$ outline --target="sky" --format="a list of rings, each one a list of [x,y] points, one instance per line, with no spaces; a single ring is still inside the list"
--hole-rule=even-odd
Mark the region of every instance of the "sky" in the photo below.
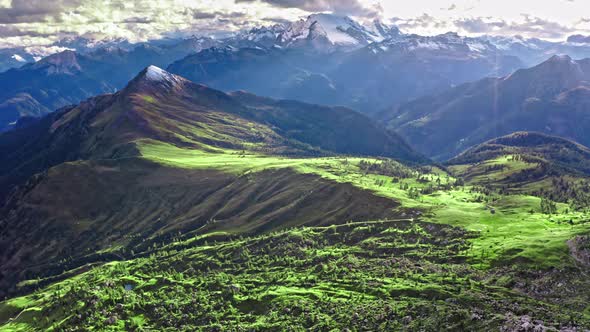
[[[102,0],[0,0],[0,48],[47,45],[65,37],[110,38],[124,38],[134,42],[160,38],[193,35],[218,35],[243,29],[295,20],[314,12],[327,12],[350,16],[361,21],[377,19],[397,25],[403,32],[430,35],[453,31],[463,35],[517,35],[555,40],[562,40],[573,34],[590,35],[590,0],[371,0]]]

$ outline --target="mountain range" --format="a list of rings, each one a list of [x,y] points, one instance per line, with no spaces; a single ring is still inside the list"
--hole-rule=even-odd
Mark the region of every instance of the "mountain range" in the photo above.
[[[388,113],[390,127],[395,129],[421,152],[437,159],[447,159],[472,146],[493,138],[517,131],[536,131],[572,139],[586,145],[590,144],[589,137],[585,133],[589,119],[586,111],[589,104],[590,59],[574,61],[568,56],[555,56],[533,68],[521,69],[503,78],[486,78],[472,83],[468,83],[438,94],[415,100]]]
[[[339,15],[315,14],[298,20],[243,31],[223,37],[166,38],[134,45],[125,40],[64,39],[44,51],[18,48],[0,51],[0,68],[20,65],[0,73],[0,331],[511,331],[584,331],[590,328],[590,206],[590,56],[587,37],[573,36],[563,43],[517,37],[464,37],[452,32],[430,37],[404,33],[396,27],[375,20],[363,24]]]
[[[152,65],[145,68],[120,90],[86,99],[0,134],[0,296],[0,329],[65,327],[85,329],[122,327],[164,329],[174,326],[217,327],[216,321],[272,331],[281,322],[259,320],[278,309],[286,323],[310,328],[316,324],[288,311],[293,300],[310,302],[306,310],[316,311],[321,298],[338,295],[330,310],[345,312],[351,305],[349,292],[376,295],[352,300],[377,310],[336,316],[330,326],[359,326],[428,329],[445,324],[477,330],[491,327],[513,329],[534,320],[535,327],[588,326],[589,319],[575,314],[582,308],[588,287],[585,237],[589,230],[585,210],[589,203],[586,178],[590,168],[590,149],[568,139],[532,132],[519,132],[485,142],[440,165],[432,164],[396,134],[364,115],[346,108],[272,99],[241,91],[226,93],[188,80]],[[43,70],[68,76],[79,67],[68,61]],[[540,85],[529,85],[526,90],[540,95],[556,93],[536,78]],[[453,315],[428,312],[428,319],[401,319],[410,315],[418,317],[434,305]],[[556,86],[580,84],[564,78]],[[466,312],[483,313],[474,320]],[[563,65],[565,57],[549,61]],[[233,314],[222,308],[239,307]],[[206,308],[191,314],[195,306]],[[376,280],[369,288],[365,280]],[[403,303],[395,313],[391,307]],[[515,322],[513,310],[520,308]],[[485,314],[491,305],[494,315]]]
[[[587,117],[590,62],[559,55],[525,70],[518,57],[504,55],[492,42],[450,34],[428,37],[402,34],[375,21],[369,28],[345,19],[319,15],[284,26],[261,28],[234,37],[232,44],[197,38],[121,48],[109,47],[84,53],[67,50],[1,74],[4,129],[0,134],[0,293],[0,331],[31,330],[427,330],[575,331],[589,327],[590,222],[590,155]]]
[[[235,47],[254,46],[270,47],[274,45],[290,48],[305,48],[311,45],[324,52],[330,52],[336,50],[354,50],[370,44],[399,36],[412,36],[403,33],[395,26],[375,20],[365,24],[360,23],[349,17],[329,14],[313,14],[299,20],[244,30],[225,37],[217,38],[202,36],[193,36],[182,38],[167,38],[134,44],[123,38],[95,39],[84,37],[67,37],[47,46],[29,47],[15,47],[0,50],[0,72],[19,67],[26,63],[38,61],[42,58],[64,50],[70,50],[83,54],[91,53],[103,48],[118,48],[129,51],[138,46],[149,45],[153,47],[183,49],[192,48],[191,53],[214,45],[221,46],[231,45]],[[549,41],[536,38],[527,38],[520,36],[484,36],[473,38],[478,44],[489,43],[499,50],[502,55],[518,57],[527,66],[532,66],[556,54],[568,54],[575,58],[588,58],[590,47],[588,36],[571,35],[563,41]],[[426,36],[415,36],[419,39]]]
[[[38,116],[70,104],[74,104],[90,96],[119,90],[142,68],[153,64],[200,83],[225,91],[246,90],[260,95],[281,99],[294,99],[312,103],[347,106],[362,113],[376,115],[387,109],[433,93],[485,77],[506,75],[515,70],[541,62],[554,54],[566,52],[575,57],[590,56],[587,45],[578,36],[565,43],[555,43],[532,39],[497,37],[466,38],[451,33],[435,36],[424,36],[405,34],[395,27],[376,20],[364,26],[348,17],[325,14],[315,14],[297,21],[243,31],[225,38],[194,37],[183,39],[163,39],[134,45],[124,40],[95,41],[83,38],[65,39],[50,47],[57,50],[68,50],[41,60],[38,55],[8,50],[3,51],[12,63],[22,67],[0,74],[0,86],[4,90],[0,97],[2,112],[0,127],[5,130],[14,126],[20,116]],[[39,68],[55,62],[62,62],[67,58],[78,63],[79,68],[65,72],[48,72]],[[61,84],[51,84],[48,74],[57,74],[56,83],[65,73],[78,87],[64,89]],[[21,64],[37,60],[38,64]]]

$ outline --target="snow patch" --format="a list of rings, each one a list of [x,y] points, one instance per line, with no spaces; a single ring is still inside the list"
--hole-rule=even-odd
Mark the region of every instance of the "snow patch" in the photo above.
[[[148,80],[160,82],[176,82],[177,80],[178,79],[174,75],[167,72],[156,66],[152,65],[150,65],[146,70],[145,76]]]
[[[358,44],[358,41],[346,33],[344,32],[349,28],[357,29],[361,28],[351,20],[344,17],[340,17],[332,15],[320,14],[315,15],[310,16],[311,21],[317,21],[318,23],[323,29],[327,35],[327,38],[334,44],[351,44],[353,45]]]
[[[11,58],[19,62],[27,62],[23,57],[17,54],[13,54]]]

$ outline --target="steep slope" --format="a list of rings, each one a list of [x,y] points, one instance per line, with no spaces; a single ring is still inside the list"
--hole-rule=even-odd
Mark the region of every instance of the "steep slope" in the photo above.
[[[50,114],[37,122],[0,135],[0,201],[0,246],[5,249],[0,256],[2,295],[15,291],[15,282],[39,275],[49,276],[87,263],[113,259],[181,234],[197,234],[218,230],[241,233],[257,233],[299,225],[317,225],[380,218],[395,215],[396,202],[347,185],[314,176],[334,167],[340,171],[356,166],[358,159],[300,158],[304,156],[331,156],[344,153],[407,158],[418,162],[423,158],[411,152],[406,144],[365,117],[350,110],[266,99],[242,93],[227,95],[151,66],[143,71],[122,90],[114,94],[100,96]],[[307,126],[302,119],[313,115],[314,123]]]
[[[280,101],[258,98],[238,92],[233,96],[196,84],[150,65],[123,90],[115,94],[92,98],[75,107],[66,108],[22,130],[5,133],[0,141],[3,162],[0,171],[1,195],[9,189],[11,184],[49,167],[64,161],[118,157],[125,156],[137,150],[133,143],[142,137],[181,146],[190,146],[211,150],[220,148],[247,149],[275,154],[324,155],[337,153],[391,157],[411,162],[421,162],[425,159],[412,151],[397,135],[386,131],[364,116],[343,108],[333,108],[294,102]],[[309,123],[303,120],[312,115],[316,121]],[[251,108],[250,99],[262,104]]]
[[[520,70],[503,78],[490,78],[463,85],[440,94],[423,98],[407,103],[389,113],[389,124],[423,154],[439,159],[449,158],[469,147],[495,137],[522,130],[542,132],[574,139],[586,145],[590,144],[590,137],[584,133],[590,120],[584,107],[588,104],[588,90],[590,79],[590,60],[573,61],[569,56],[556,56],[533,68]]]
[[[413,163],[427,162],[426,158],[417,153],[395,133],[385,130],[367,117],[344,107],[328,107],[316,105],[310,105],[296,101],[286,100],[276,100],[260,97],[244,92],[234,92],[229,94],[248,108],[247,117],[257,122],[267,124],[272,128],[278,128],[277,132],[283,136],[315,146],[324,150],[353,155],[387,156]],[[356,139],[346,139],[351,135]]]

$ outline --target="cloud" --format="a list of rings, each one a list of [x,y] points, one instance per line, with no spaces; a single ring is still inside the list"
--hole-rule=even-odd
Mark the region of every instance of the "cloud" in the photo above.
[[[124,38],[137,42],[164,37],[174,37],[194,35],[226,35],[235,31],[263,25],[280,24],[297,19],[312,12],[330,12],[340,15],[350,15],[362,21],[377,17],[382,19],[387,11],[400,17],[393,20],[403,32],[431,35],[451,31],[472,35],[483,34],[519,34],[530,37],[551,38],[562,38],[570,34],[590,34],[590,20],[584,18],[583,1],[551,0],[562,4],[550,5],[544,1],[537,6],[519,7],[504,9],[508,6],[495,5],[479,0],[412,0],[403,6],[395,6],[393,0],[170,0],[111,0],[107,1],[89,0],[0,0],[0,48],[13,47],[49,45],[64,37],[83,36],[89,38]],[[501,3],[522,3],[511,0],[497,0]],[[527,4],[538,3],[533,0],[521,0]],[[532,14],[519,16],[520,11]]]
[[[481,34],[489,33],[494,31],[494,29],[501,28],[505,28],[509,24],[502,20],[495,20],[491,18],[483,18],[479,17],[477,18],[465,18],[459,19],[454,21],[454,24],[459,28],[465,31],[470,33]]]
[[[247,14],[243,12],[224,12],[220,11],[210,12],[206,12],[199,9],[200,10],[192,10],[192,17],[197,20],[210,19],[223,18],[221,19],[243,18],[247,16]]]
[[[518,21],[508,21],[491,18],[464,18],[453,21],[455,26],[464,32],[474,34],[490,34],[513,35],[521,35],[531,37],[554,39],[561,38],[576,31],[573,27],[569,27],[553,21],[527,15],[522,15],[522,20]]]
[[[127,18],[122,21],[124,23],[147,24],[155,22],[154,21],[153,19],[146,17],[130,17],[132,18]]]
[[[21,23],[46,22],[50,17],[59,21],[59,16],[65,9],[74,7],[80,5],[82,0],[55,0],[51,1],[43,0],[12,0],[10,6],[5,8],[0,8],[0,23],[5,24]]]
[[[440,31],[450,28],[447,21],[438,19],[426,13],[414,18],[392,18],[392,22],[400,29],[405,32],[409,32],[419,30],[418,32],[431,31],[429,30]]]
[[[359,0],[236,0],[237,3],[241,2],[245,3],[252,2],[263,2],[274,6],[286,8],[297,8],[309,12],[322,12],[329,11],[337,14],[364,17],[374,17],[379,16],[382,12],[381,6],[377,3],[369,5]]]
[[[509,36],[518,35],[537,38],[548,39],[562,39],[578,31],[574,26],[569,26],[553,21],[529,15],[521,15],[519,20],[506,20],[493,17],[465,17],[450,19],[443,19],[427,14],[423,14],[419,16],[411,18],[393,18],[392,22],[405,32],[412,32],[422,34],[437,34],[451,31],[466,35],[474,36],[481,35],[504,35]]]
[[[0,25],[0,36],[5,37],[20,37],[24,36],[33,37],[46,37],[51,35],[51,34],[34,31],[28,31],[17,28],[13,26]]]

